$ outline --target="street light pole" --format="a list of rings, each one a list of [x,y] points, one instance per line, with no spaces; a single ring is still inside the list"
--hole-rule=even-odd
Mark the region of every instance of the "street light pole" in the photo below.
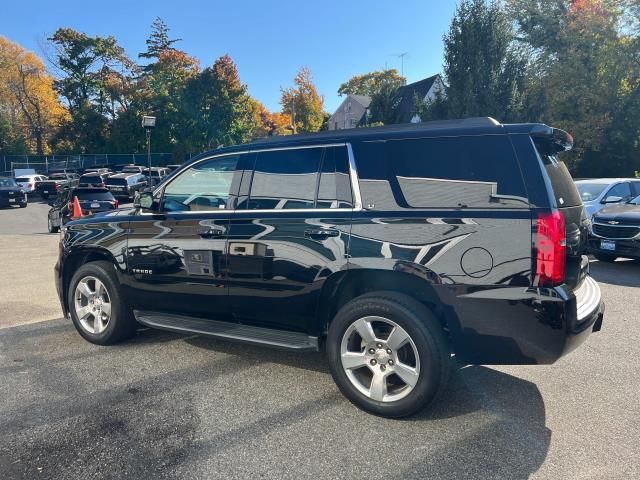
[[[156,117],[152,116],[143,116],[142,121],[142,126],[145,130],[146,134],[147,154],[147,163],[148,169],[147,176],[148,174],[147,186],[152,186],[151,183],[152,179],[151,172],[151,149],[150,145],[151,131],[156,125]]]

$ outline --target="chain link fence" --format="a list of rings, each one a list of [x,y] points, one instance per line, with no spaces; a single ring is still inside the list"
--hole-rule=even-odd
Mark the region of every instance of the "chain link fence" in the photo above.
[[[12,176],[15,169],[26,168],[33,168],[38,174],[47,174],[62,171],[79,171],[89,168],[104,167],[111,168],[121,165],[131,164],[147,166],[147,154],[142,153],[138,154],[94,154],[72,155],[6,155],[0,156],[0,174]],[[152,153],[151,158],[151,166],[167,166],[173,162],[173,155],[169,153]]]

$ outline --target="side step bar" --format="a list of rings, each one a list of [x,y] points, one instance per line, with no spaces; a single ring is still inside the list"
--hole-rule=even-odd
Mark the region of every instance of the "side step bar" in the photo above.
[[[195,333],[234,341],[297,351],[319,351],[318,338],[303,333],[286,331],[251,326],[228,322],[224,322],[181,315],[147,311],[134,310],[134,314],[138,322],[148,327],[162,329],[182,333]]]

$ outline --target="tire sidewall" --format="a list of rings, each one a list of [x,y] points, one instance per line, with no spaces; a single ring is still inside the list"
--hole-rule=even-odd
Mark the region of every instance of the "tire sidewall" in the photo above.
[[[68,294],[68,300],[69,310],[73,324],[81,336],[92,343],[101,344],[105,345],[118,340],[119,334],[119,323],[126,321],[120,295],[113,275],[104,267],[110,265],[105,262],[97,262],[84,265],[74,274],[69,285]],[[111,317],[104,331],[98,334],[94,334],[84,329],[81,324],[75,311],[75,305],[74,296],[76,287],[81,280],[87,276],[91,276],[99,279],[106,288],[112,305]]]
[[[442,359],[438,352],[439,346],[432,334],[412,308],[385,298],[366,297],[349,303],[340,311],[330,326],[326,345],[327,355],[333,376],[342,393],[355,404],[375,414],[390,417],[397,417],[410,415],[423,408],[431,402],[438,392],[441,380]],[[393,321],[402,327],[408,333],[415,345],[420,359],[420,370],[418,382],[408,396],[393,402],[382,402],[371,399],[356,389],[347,376],[342,366],[340,350],[343,334],[352,323],[365,316],[380,316]],[[418,313],[431,316],[430,312],[425,308]]]

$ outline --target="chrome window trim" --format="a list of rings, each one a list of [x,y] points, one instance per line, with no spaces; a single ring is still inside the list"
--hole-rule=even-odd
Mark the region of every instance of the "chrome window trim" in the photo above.
[[[220,209],[176,212],[170,212],[168,213],[182,214],[241,213],[248,212],[261,213],[284,212],[320,213],[343,212],[350,212],[363,210],[356,164],[351,144],[347,143],[340,143],[318,144],[286,147],[268,148],[263,148],[252,150],[245,150],[234,152],[229,152],[212,155],[197,161],[187,167],[184,171],[206,161],[227,156],[239,155],[253,153],[301,149],[340,147],[346,147],[349,161],[349,173],[353,198],[353,208],[319,209],[253,209],[249,210],[227,209]],[[158,215],[168,212],[144,212],[140,211],[137,215],[148,216]],[[165,185],[160,185],[153,193],[154,197],[158,191],[165,188],[180,175],[175,175],[177,176]]]

